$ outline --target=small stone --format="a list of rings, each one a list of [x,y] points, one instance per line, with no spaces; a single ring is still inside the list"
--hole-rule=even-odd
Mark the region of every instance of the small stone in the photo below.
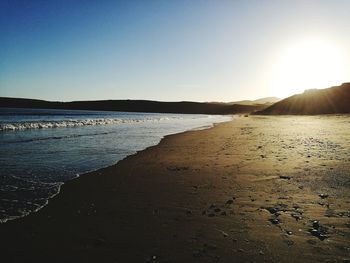
[[[275,225],[279,224],[281,222],[277,219],[275,218],[273,219],[269,219],[270,222]]]
[[[312,229],[308,231],[314,236],[318,238],[322,241],[326,239],[327,238],[329,237],[326,234],[326,230],[325,228],[320,226],[319,229]]]
[[[288,231],[287,229],[286,233],[289,235],[292,235],[294,233],[292,231]]]
[[[300,213],[291,213],[291,216],[297,220],[298,221],[302,219],[302,217]]]
[[[259,252],[260,255],[264,255],[264,253],[261,249]]]
[[[320,225],[319,226],[319,221],[315,220],[312,222],[312,227],[315,229],[319,229]]]
[[[319,197],[323,199],[327,198],[329,195],[327,194],[320,194]]]
[[[290,176],[286,176],[282,175],[278,177],[281,179],[289,180],[292,178]]]
[[[342,211],[344,212],[340,212],[337,214],[341,217],[346,217],[350,218],[350,211]]]
[[[324,234],[320,233],[318,237],[321,241],[326,240],[324,239],[328,238],[328,236]]]
[[[279,210],[276,208],[271,207],[267,207],[266,210],[267,210],[272,214],[274,214],[278,212]]]
[[[223,238],[224,236],[225,238],[229,236],[226,232],[222,231]]]
[[[319,235],[319,233],[317,229],[311,229],[310,231],[312,235],[317,236]]]

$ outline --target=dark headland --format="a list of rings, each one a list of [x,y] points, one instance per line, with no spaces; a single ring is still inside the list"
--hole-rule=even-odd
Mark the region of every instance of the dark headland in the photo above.
[[[0,97],[0,107],[17,108],[27,108],[50,109],[84,110],[112,111],[135,112],[164,113],[202,114],[226,114],[249,113],[263,109],[271,105],[266,99],[263,103],[255,103],[251,102],[249,105],[245,105],[233,102],[231,103],[207,102],[193,102],[189,101],[173,102],[167,102],[144,100],[110,100],[61,102],[18,98]]]
[[[256,114],[267,115],[308,115],[331,114],[337,114],[350,113],[350,83],[344,83],[341,85],[328,88],[324,89],[317,89],[307,90],[303,93],[294,95],[278,102],[263,110],[256,112]]]

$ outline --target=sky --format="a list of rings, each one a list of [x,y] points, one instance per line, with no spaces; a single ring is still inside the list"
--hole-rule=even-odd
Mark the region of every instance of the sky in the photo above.
[[[350,0],[314,1],[268,1],[180,0],[118,1],[38,0],[32,1],[0,0],[0,96],[66,101],[77,100],[122,99],[146,99],[168,101],[190,100],[195,101],[233,101],[245,99],[255,99],[271,96],[286,97],[307,88],[322,88],[350,81],[350,20],[349,16]]]

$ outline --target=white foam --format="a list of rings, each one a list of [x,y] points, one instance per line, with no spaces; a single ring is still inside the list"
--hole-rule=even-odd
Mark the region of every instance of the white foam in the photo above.
[[[95,119],[73,120],[47,121],[36,121],[32,122],[28,121],[24,122],[4,123],[0,123],[0,131],[10,131],[32,129],[39,129],[58,128],[79,127],[83,126],[104,125],[131,123],[155,122],[170,120],[170,117],[160,117],[158,118],[151,118],[135,119],[107,118]]]

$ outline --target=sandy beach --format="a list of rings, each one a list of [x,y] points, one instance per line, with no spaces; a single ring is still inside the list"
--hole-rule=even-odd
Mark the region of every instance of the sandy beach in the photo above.
[[[207,130],[191,131],[166,137],[157,145],[126,158],[115,165],[83,175],[65,184],[58,195],[51,199],[46,207],[23,218],[5,223],[0,225],[1,262],[350,262],[350,116],[267,117],[263,116],[234,117],[233,121],[220,124]]]

